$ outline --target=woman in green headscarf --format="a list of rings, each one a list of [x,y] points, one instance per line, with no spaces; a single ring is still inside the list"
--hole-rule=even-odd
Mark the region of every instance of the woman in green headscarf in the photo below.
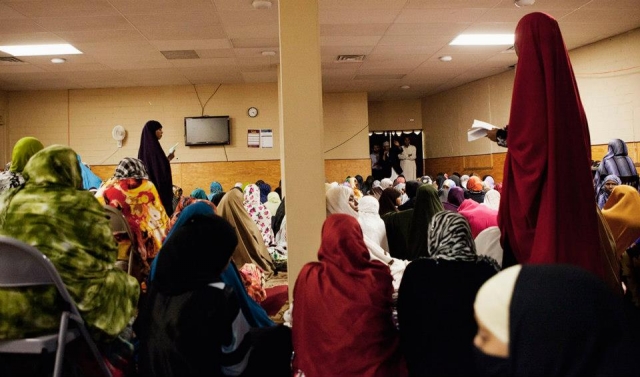
[[[25,181],[22,175],[22,171],[29,160],[33,155],[44,148],[43,144],[37,139],[33,137],[23,137],[15,144],[12,154],[12,159],[10,167],[7,171],[0,173],[0,193],[1,193],[9,189],[21,186]]]
[[[136,280],[114,266],[117,252],[115,241],[103,209],[91,192],[82,190],[82,176],[76,153],[68,147],[55,145],[44,149],[34,155],[24,167],[25,186],[7,191],[0,198],[0,234],[18,239],[37,248],[53,262],[96,340],[107,340],[115,337],[125,328],[134,314],[139,294],[139,287]],[[57,329],[59,323],[59,310],[55,309],[57,302],[55,289],[49,287],[38,288],[0,289],[0,339],[10,339],[41,334]]]

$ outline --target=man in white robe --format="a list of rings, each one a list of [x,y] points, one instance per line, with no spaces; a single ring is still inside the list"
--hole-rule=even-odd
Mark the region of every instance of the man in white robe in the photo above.
[[[402,147],[402,153],[398,155],[403,173],[404,176],[407,181],[411,181],[416,180],[416,165],[415,161],[416,157],[416,147],[410,144],[410,140],[409,137],[404,137],[404,144]]]

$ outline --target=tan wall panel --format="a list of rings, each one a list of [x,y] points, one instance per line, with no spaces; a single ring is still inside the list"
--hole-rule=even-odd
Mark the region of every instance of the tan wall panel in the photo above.
[[[457,171],[461,174],[475,174],[481,177],[485,175],[490,175],[494,178],[495,182],[502,182],[503,178],[504,163],[506,157],[506,153],[497,153],[495,154],[468,156],[445,157],[441,158],[425,159],[426,175],[433,177],[438,173],[443,172],[449,174]]]
[[[357,160],[325,160],[325,171],[327,182],[343,182],[347,176],[361,175],[364,179],[371,174],[371,159],[359,159]]]
[[[174,184],[182,187],[185,194],[189,194],[193,189],[200,187],[208,193],[210,184],[213,180],[220,182],[226,192],[237,182],[255,182],[260,179],[271,185],[272,190],[277,187],[280,179],[280,160],[270,160],[268,161],[247,161],[225,162],[195,163],[171,163]],[[359,174],[365,178],[371,174],[369,159],[359,159],[355,160],[325,160],[325,173],[328,181],[343,182],[346,177]],[[116,165],[91,166],[92,171],[102,179],[106,180],[113,175]]]
[[[422,128],[422,107],[421,100],[416,99],[413,100],[377,101],[372,101],[368,103],[369,123],[369,131],[404,130],[414,130]]]

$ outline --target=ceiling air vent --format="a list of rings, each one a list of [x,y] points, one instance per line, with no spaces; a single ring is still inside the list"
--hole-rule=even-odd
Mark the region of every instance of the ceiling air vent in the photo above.
[[[182,59],[198,59],[200,58],[196,52],[195,50],[172,50],[168,51],[160,51],[165,57],[165,58],[169,60]]]
[[[0,62],[18,63],[23,63],[25,62],[15,57],[0,57]]]
[[[336,60],[336,62],[361,62],[365,59],[365,55],[339,55]]]

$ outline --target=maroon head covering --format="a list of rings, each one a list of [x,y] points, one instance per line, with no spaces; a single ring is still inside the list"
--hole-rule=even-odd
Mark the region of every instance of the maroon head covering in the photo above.
[[[594,207],[589,130],[569,58],[557,21],[547,14],[531,13],[520,19],[515,34],[515,45],[519,58],[515,76],[509,124],[508,149],[504,170],[504,182],[498,220],[502,235],[502,246],[511,250],[519,263],[567,263],[581,266],[603,277],[603,268],[599,261],[599,237],[596,211]],[[559,185],[555,183],[570,180],[573,185]]]
[[[146,168],[149,176],[149,180],[154,183],[166,212],[169,217],[172,215],[173,211],[172,201],[173,197],[173,188],[170,163],[162,148],[156,135],[156,131],[163,127],[158,121],[150,120],[145,125],[142,131],[140,146],[138,154],[138,159],[144,162]]]
[[[454,187],[449,190],[447,202],[443,203],[444,210],[448,210],[453,212],[457,212],[460,205],[464,200],[464,190],[460,187]]]
[[[335,214],[327,217],[322,230],[322,241],[318,254],[318,261],[306,264],[300,272],[295,283],[293,315],[293,342],[295,354],[293,365],[293,371],[301,370],[307,377],[328,376],[406,376],[406,371],[399,349],[399,337],[391,319],[392,303],[392,277],[388,267],[377,261],[371,261],[358,220],[351,215]]]

